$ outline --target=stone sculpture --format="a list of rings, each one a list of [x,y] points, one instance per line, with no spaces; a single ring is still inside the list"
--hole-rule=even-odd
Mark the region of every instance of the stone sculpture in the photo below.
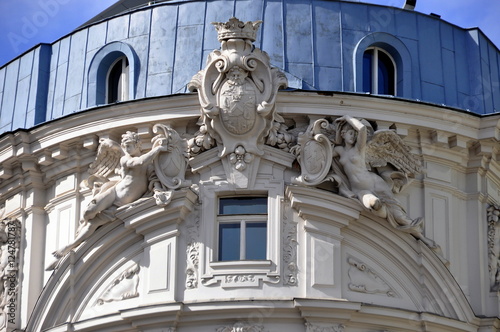
[[[190,182],[183,180],[187,165],[187,143],[170,127],[163,125],[156,125],[153,130],[159,134],[152,139],[153,145],[151,151],[142,154],[139,135],[129,131],[122,136],[121,145],[110,139],[101,139],[95,162],[90,165],[89,169],[90,177],[82,183],[93,191],[93,198],[85,209],[75,239],[71,242],[52,253],[57,259],[48,266],[47,270],[54,270],[66,254],[77,247],[91,236],[97,228],[115,219],[115,213],[119,207],[126,207],[140,199],[149,191],[153,191],[158,205],[168,204],[170,197],[168,190],[188,186]]]
[[[355,198],[367,209],[376,215],[386,219],[392,227],[411,234],[425,243],[431,248],[438,251],[439,247],[430,239],[426,238],[422,233],[423,223],[423,218],[410,219],[401,204],[395,197],[394,193],[399,193],[421,169],[420,162],[411,154],[410,149],[397,134],[390,130],[381,130],[374,132],[370,124],[365,120],[359,120],[347,115],[336,119],[331,123],[325,119],[316,120],[298,139],[298,144],[292,150],[301,166],[301,175],[291,181],[296,184],[314,186],[326,181],[333,181],[338,187],[339,194],[349,198]]]
[[[226,23],[213,23],[218,33],[218,39],[221,43],[221,49],[212,51],[208,58],[206,67],[195,75],[188,86],[191,91],[198,91],[202,114],[199,133],[190,142],[190,152],[195,154],[214,146],[214,141],[221,145],[220,158],[229,155],[229,162],[236,170],[241,171],[245,170],[255,157],[263,154],[262,146],[266,142],[266,138],[272,129],[277,133],[275,122],[283,122],[282,118],[275,111],[274,104],[278,89],[286,87],[287,83],[286,77],[278,69],[270,67],[270,60],[268,54],[253,45],[261,21],[243,23],[236,18],[232,18]],[[270,140],[276,144],[283,144],[283,137]]]

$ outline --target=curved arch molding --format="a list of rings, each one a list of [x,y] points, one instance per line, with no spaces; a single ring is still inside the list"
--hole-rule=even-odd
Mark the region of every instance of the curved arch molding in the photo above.
[[[354,90],[357,92],[362,92],[363,81],[362,69],[363,71],[363,52],[369,47],[374,46],[382,48],[390,54],[396,62],[397,78],[397,95],[408,97],[413,95],[412,90],[412,71],[418,72],[416,67],[406,46],[401,40],[391,34],[379,32],[375,32],[365,36],[359,41],[354,50],[353,61],[354,80],[355,84]]]
[[[115,60],[122,56],[126,56],[129,62],[129,99],[135,99],[135,95],[139,71],[140,69],[140,61],[134,49],[128,44],[121,42],[112,42],[102,47],[94,56],[89,67],[87,88],[88,92],[87,97],[87,107],[105,104],[106,88],[106,76],[108,70]]]

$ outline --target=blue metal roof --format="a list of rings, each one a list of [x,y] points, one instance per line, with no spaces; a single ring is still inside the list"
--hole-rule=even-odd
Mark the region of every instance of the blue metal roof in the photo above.
[[[318,91],[362,92],[359,83],[359,56],[366,46],[375,45],[388,48],[396,53],[402,73],[402,89],[398,89],[398,97],[446,105],[480,114],[493,113],[500,109],[500,51],[477,29],[463,29],[431,16],[408,10],[354,2],[310,0],[216,0],[212,1],[171,1],[143,7],[85,26],[50,45],[40,45],[0,69],[0,133],[25,128],[94,106],[89,91],[92,61],[106,45],[115,42],[128,46],[136,56],[136,73],[133,99],[145,98],[187,92],[186,85],[194,74],[204,66],[207,56],[212,50],[220,47],[212,21],[224,22],[234,16],[243,21],[263,20],[263,24],[255,44],[269,54],[272,64],[287,73],[291,88]]]

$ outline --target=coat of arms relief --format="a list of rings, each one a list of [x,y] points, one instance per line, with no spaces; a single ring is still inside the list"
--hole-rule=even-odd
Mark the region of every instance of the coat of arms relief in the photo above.
[[[195,75],[188,86],[191,91],[198,91],[201,108],[201,127],[200,134],[192,143],[192,151],[199,151],[201,147],[209,149],[212,145],[206,142],[219,143],[221,147],[219,156],[223,158],[227,157],[232,169],[228,172],[239,172],[244,173],[248,171],[248,166],[254,161],[256,156],[264,155],[263,147],[273,129],[284,121],[275,111],[275,101],[278,89],[287,87],[287,80],[284,74],[277,69],[270,66],[270,58],[266,53],[253,45],[261,21],[244,23],[233,17],[226,23],[213,23],[218,33],[218,39],[221,43],[221,50],[215,50],[209,55],[206,67]],[[234,184],[246,187],[240,182]]]

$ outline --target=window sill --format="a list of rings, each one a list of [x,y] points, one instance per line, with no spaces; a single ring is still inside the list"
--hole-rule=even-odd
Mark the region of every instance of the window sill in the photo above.
[[[251,270],[255,272],[268,272],[272,264],[271,260],[243,260],[239,261],[226,261],[210,262],[210,267],[214,270],[231,270],[246,271]]]
[[[277,283],[280,279],[279,275],[271,275],[271,270],[274,264],[271,260],[244,260],[242,261],[233,261],[211,262],[209,263],[211,272],[209,274],[202,276],[202,282],[205,286],[216,285],[220,285],[224,288],[257,287],[263,282]]]

